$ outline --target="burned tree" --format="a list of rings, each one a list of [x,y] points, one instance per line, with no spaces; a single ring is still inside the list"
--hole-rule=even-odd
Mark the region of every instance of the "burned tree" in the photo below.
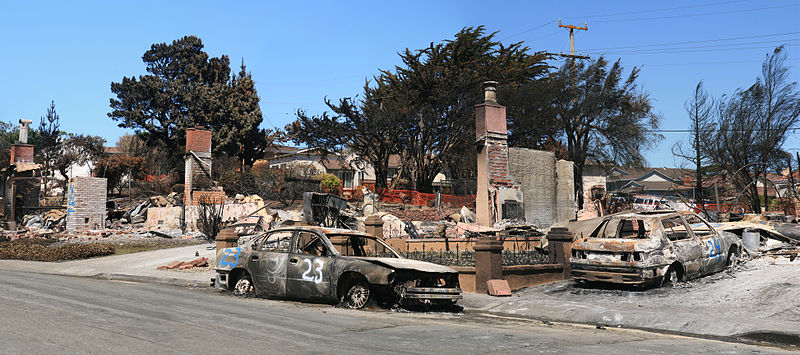
[[[710,164],[710,157],[706,146],[712,140],[716,125],[714,121],[715,115],[714,104],[714,100],[703,88],[703,83],[701,80],[696,86],[692,97],[685,102],[684,106],[690,120],[690,133],[689,140],[677,143],[672,148],[673,155],[682,159],[689,161],[695,165],[695,201],[702,204],[704,200],[703,195],[702,184],[704,168]]]
[[[797,82],[789,82],[789,71],[786,65],[786,55],[782,47],[777,47],[763,62],[761,75],[752,86],[745,90],[737,90],[731,97],[723,97],[718,105],[718,131],[710,141],[709,153],[713,163],[727,174],[738,190],[742,191],[752,211],[759,214],[762,210],[756,180],[763,175],[766,201],[766,175],[769,168],[780,170],[787,153],[782,148],[790,132],[797,128],[800,118],[800,92],[797,87]]]

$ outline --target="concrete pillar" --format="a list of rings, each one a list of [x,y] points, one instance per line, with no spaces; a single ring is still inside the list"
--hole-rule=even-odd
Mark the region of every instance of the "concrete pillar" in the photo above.
[[[503,239],[496,237],[481,237],[474,246],[476,267],[475,272],[475,283],[476,293],[483,294],[488,293],[487,281],[494,279],[503,279],[502,255],[503,245]]]
[[[562,275],[565,279],[570,277],[571,269],[570,262],[571,248],[573,240],[572,235],[567,228],[559,227],[555,227],[551,229],[547,235],[549,254],[552,263],[563,265],[563,273]]]
[[[364,223],[365,225],[365,232],[378,237],[383,238],[383,221],[380,216],[374,214],[367,217]]]
[[[223,249],[227,248],[238,247],[238,236],[235,231],[231,228],[227,228],[220,231],[215,238],[216,242],[216,248],[217,252]]]

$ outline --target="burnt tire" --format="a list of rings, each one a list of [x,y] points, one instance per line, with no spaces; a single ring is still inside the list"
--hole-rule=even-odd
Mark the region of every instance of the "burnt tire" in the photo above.
[[[725,268],[727,268],[734,264],[739,255],[739,251],[734,248],[732,248],[729,252],[727,258],[725,262]]]
[[[244,297],[248,297],[254,295],[255,291],[253,283],[249,275],[245,273],[238,279],[234,285],[233,290],[233,294],[237,296]]]
[[[370,289],[368,283],[362,280],[351,283],[345,293],[341,296],[340,303],[342,307],[353,309],[360,309],[366,306],[370,299]]]
[[[671,265],[673,266],[670,266],[663,278],[662,282],[662,286],[672,286],[676,284],[676,283],[680,281],[680,275],[681,277],[678,267],[675,265]]]

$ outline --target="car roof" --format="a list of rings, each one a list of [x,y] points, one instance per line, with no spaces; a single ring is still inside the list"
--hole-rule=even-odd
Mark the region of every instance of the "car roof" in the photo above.
[[[691,211],[660,210],[656,210],[654,211],[627,211],[619,213],[606,216],[605,219],[622,218],[636,218],[645,219],[660,218],[672,216],[677,215],[690,215],[695,214]]]
[[[331,228],[315,226],[291,226],[287,227],[284,227],[273,229],[266,232],[275,231],[293,231],[297,230],[308,231],[319,231],[327,235],[343,234],[361,236],[372,237],[372,235],[367,233],[355,230],[346,229],[342,228]]]

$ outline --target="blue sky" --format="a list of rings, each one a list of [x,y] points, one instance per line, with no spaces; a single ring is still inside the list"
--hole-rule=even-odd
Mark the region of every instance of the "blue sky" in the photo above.
[[[759,74],[764,56],[777,46],[786,43],[793,82],[800,79],[800,1],[707,0],[659,2],[627,1],[515,1],[499,2],[473,1],[342,1],[296,2],[112,1],[5,1],[0,6],[0,83],[0,120],[16,123],[19,118],[29,118],[37,122],[54,99],[65,131],[103,136],[112,145],[125,131],[109,118],[110,83],[126,76],[146,74],[140,57],[153,43],[170,42],[187,34],[201,37],[210,56],[229,55],[236,71],[242,58],[253,76],[260,95],[265,127],[281,127],[293,120],[298,107],[314,114],[324,111],[323,97],[349,97],[358,94],[365,80],[383,69],[399,64],[397,53],[406,48],[416,49],[451,37],[464,26],[484,25],[505,42],[524,41],[533,51],[569,52],[568,32],[556,26],[560,17],[565,24],[588,25],[589,31],[576,31],[576,50],[594,56],[603,54],[612,61],[620,57],[625,68],[641,67],[640,84],[653,100],[664,129],[687,129],[688,121],[683,105],[700,79],[715,97],[751,85]],[[679,166],[669,151],[674,142],[685,137],[686,133],[664,133],[665,140],[645,155],[652,167]],[[800,149],[800,137],[795,132],[785,148]]]

